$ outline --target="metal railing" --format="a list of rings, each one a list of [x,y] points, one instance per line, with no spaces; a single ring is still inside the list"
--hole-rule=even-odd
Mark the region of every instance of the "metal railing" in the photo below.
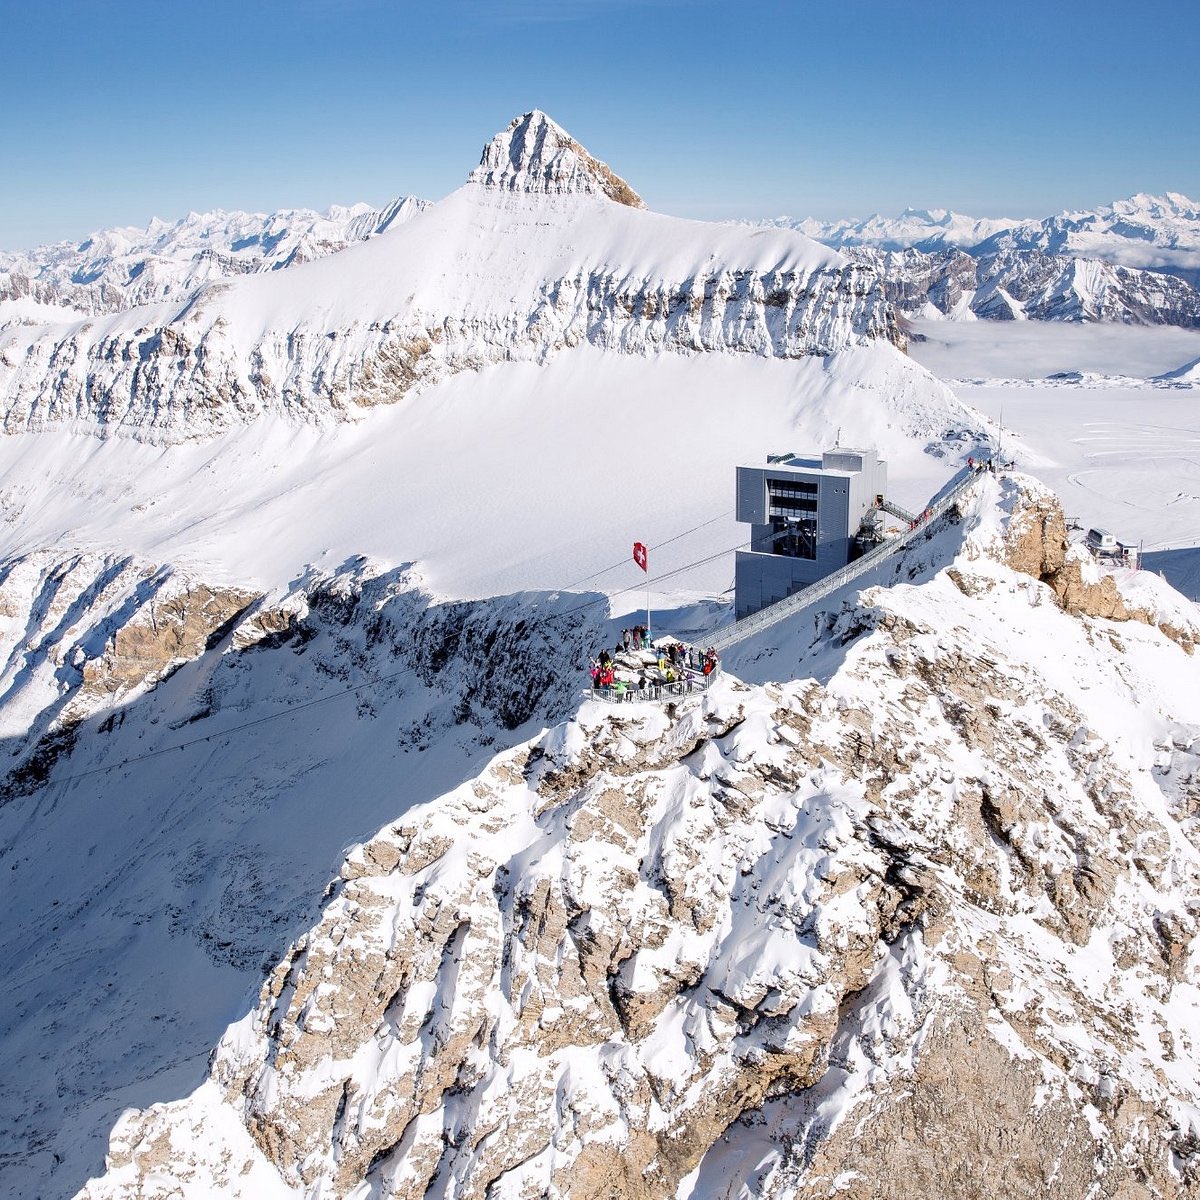
[[[707,675],[697,671],[692,677],[669,682],[661,682],[642,688],[629,686],[619,691],[616,686],[590,687],[586,693],[591,699],[611,703],[656,702],[670,702],[706,692],[720,671],[718,667]]]
[[[967,493],[977,484],[980,472],[965,467],[953,480],[950,490],[929,506],[910,530],[886,541],[860,558],[791,596],[766,607],[719,631],[708,639],[708,644],[719,653],[755,634],[818,602],[905,548],[924,534]]]

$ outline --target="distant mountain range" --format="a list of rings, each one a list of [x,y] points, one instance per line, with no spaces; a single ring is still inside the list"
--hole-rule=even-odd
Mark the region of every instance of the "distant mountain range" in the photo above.
[[[226,278],[285,268],[325,256],[375,236],[410,219],[428,206],[428,201],[401,196],[380,209],[364,204],[332,207],[323,214],[307,209],[285,209],[269,214],[219,211],[189,214],[174,222],[153,219],[145,229],[126,227],[96,232],[80,243],[62,242],[19,252],[0,252],[0,326],[11,322],[35,323],[77,319],[80,314],[95,315],[190,295],[207,283]]]
[[[907,210],[892,219],[877,214],[862,220],[818,221],[814,219],[779,218],[766,224],[796,229],[881,272],[887,296],[906,314],[959,318],[1036,319],[1200,326],[1200,204],[1176,192],[1159,197],[1142,193],[1095,210],[1068,212],[1041,220],[978,219],[946,210]]]
[[[1200,203],[1170,191],[1161,197],[1142,193],[1097,209],[1068,212],[1040,220],[977,218],[941,209],[907,209],[898,216],[830,221],[784,217],[748,224],[798,231],[880,274],[883,295],[906,316],[1120,322],[1200,327]],[[96,232],[80,243],[62,242],[25,251],[0,252],[0,324],[52,324],[194,295],[207,284],[244,275],[284,269],[338,252],[406,222],[430,206],[429,200],[401,196],[380,209],[361,203],[320,212],[290,208],[269,214],[219,211],[189,214],[173,223],[155,219],[144,229],[126,227]],[[591,190],[626,203],[642,204],[627,184],[582,152],[572,188],[582,179],[600,179]],[[483,164],[479,170],[501,179],[503,189],[522,190],[525,182],[502,164]]]

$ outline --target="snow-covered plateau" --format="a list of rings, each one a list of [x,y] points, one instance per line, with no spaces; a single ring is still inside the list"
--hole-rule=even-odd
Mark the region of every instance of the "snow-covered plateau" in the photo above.
[[[8,760],[0,782],[0,1195],[4,1200],[407,1197],[668,1200],[1189,1196],[1200,1186],[1200,619],[1200,585],[1197,381],[1200,334],[1183,328],[900,318],[878,271],[791,230],[704,224],[650,213],[632,187],[537,110],[495,136],[463,187],[442,201],[263,218],[222,213],[61,250],[61,278],[0,303],[0,738]],[[889,463],[889,498],[918,512],[974,454],[1015,458],[868,575],[729,650],[713,687],[672,705],[587,700],[586,659],[651,605],[655,630],[700,644],[731,619],[734,465],[838,444],[876,446]],[[1079,518],[1145,544],[1152,571],[1096,563],[1075,542],[1054,487]],[[120,281],[151,251],[164,263],[150,293]],[[648,577],[629,560],[633,539],[650,544]],[[214,271],[191,274],[207,240]]]

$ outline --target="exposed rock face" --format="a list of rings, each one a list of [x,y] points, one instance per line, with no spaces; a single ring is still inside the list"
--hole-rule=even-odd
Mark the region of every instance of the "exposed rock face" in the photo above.
[[[1062,1197],[1183,1195],[1196,1175],[1200,1047],[1194,1040],[1200,839],[1188,783],[1200,746],[1200,712],[1166,707],[1171,678],[1196,678],[1196,663],[1152,626],[1132,624],[1125,635],[1136,656],[996,561],[968,556],[922,587],[872,591],[828,630],[823,654],[844,647],[829,680],[748,686],[730,678],[674,716],[651,706],[586,706],[575,719],[495,759],[484,773],[351,851],[320,919],[269,976],[255,1013],[231,1029],[213,1058],[209,1083],[190,1099],[129,1115],[114,1133],[108,1173],[86,1196],[201,1195],[221,1169],[220,1195],[251,1195],[228,1168],[276,1172],[277,1185],[310,1196],[595,1197],[877,1195]],[[1030,516],[1021,560],[1040,569],[1055,560],[1053,519]],[[1136,727],[1166,738],[1165,770]],[[223,1151],[201,1132],[230,1125]]]
[[[599,643],[599,606],[578,613],[579,596],[506,596],[471,602],[435,602],[410,568],[389,571],[361,559],[334,572],[313,572],[220,623],[223,595],[236,609],[238,591],[134,560],[50,554],[4,563],[0,596],[0,694],[4,699],[0,789],[0,960],[0,1053],[9,1083],[0,1098],[5,1144],[0,1197],[73,1194],[100,1165],[111,1127],[136,1087],[198,1074],[229,1017],[322,908],[321,894],[349,844],[483,768],[497,751],[527,738],[576,701],[584,650]],[[166,1162],[176,1157],[168,1139],[158,1148]]]
[[[568,193],[601,194],[616,202],[635,208],[645,208],[644,203],[628,184],[613,173],[609,167],[592,156],[544,113],[536,109],[517,118],[485,147],[479,165],[469,176],[471,183],[501,190],[561,194]]]
[[[1148,608],[1129,602],[1119,589],[1114,575],[1101,569],[1085,549],[1069,544],[1065,517],[1059,500],[1052,492],[1029,479],[1006,484],[1011,507],[1004,534],[1003,557],[1009,567],[1048,584],[1066,611],[1077,615],[1097,617],[1115,621],[1135,620],[1156,625],[1191,654],[1195,642],[1194,633],[1187,627],[1160,618]]]
[[[269,413],[309,422],[347,420],[359,409],[396,403],[414,390],[465,370],[512,360],[541,361],[582,343],[627,354],[726,352],[787,358],[831,353],[862,340],[881,338],[905,344],[891,308],[882,301],[874,274],[850,264],[826,271],[717,269],[708,275],[658,280],[599,268],[543,282],[529,309],[460,314],[398,312],[391,318],[338,328],[271,330],[243,357],[215,290],[161,327],[99,329],[90,325],[30,337],[27,345],[0,350],[0,400],[5,433],[48,428],[69,420],[93,423],[101,429],[171,440],[209,435]]]
[[[329,423],[355,419],[361,409],[390,403],[459,372],[510,361],[540,362],[581,345],[629,355],[712,352],[787,358],[827,354],[882,338],[903,349],[906,340],[873,272],[795,234],[686,222],[646,212],[629,187],[540,112],[521,117],[491,143],[466,186],[378,238],[285,272],[261,272],[198,284],[177,302],[74,323],[0,329],[0,415],[5,433],[42,429],[69,422],[161,441],[204,437],[269,414],[300,422]]]
[[[13,714],[5,734],[27,734],[29,709],[44,707],[30,754],[5,786],[19,788],[41,781],[58,751],[69,747],[73,728],[85,717],[101,709],[124,704],[157,684],[183,663],[199,657],[259,596],[241,587],[211,587],[183,573],[134,560],[80,553],[63,559],[44,553],[0,563],[0,637],[9,650],[0,675],[4,700]]]

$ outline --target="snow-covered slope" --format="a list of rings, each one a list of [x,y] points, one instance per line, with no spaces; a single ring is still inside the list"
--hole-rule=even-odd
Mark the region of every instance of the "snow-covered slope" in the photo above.
[[[80,243],[63,242],[22,252],[0,252],[0,327],[15,321],[27,324],[66,321],[161,301],[182,301],[210,282],[256,272],[281,269],[324,256],[377,235],[419,213],[428,202],[401,196],[380,210],[365,204],[332,207],[323,213],[302,209],[278,211],[270,214],[219,211],[189,214],[173,223],[155,219],[145,229],[121,228],[96,232]]]
[[[781,358],[826,355],[877,339],[903,341],[873,273],[794,232],[729,227],[665,217],[633,206],[627,186],[536,111],[515,122],[485,149],[483,164],[462,189],[386,233],[312,263],[209,285],[182,305],[161,304],[65,325],[0,331],[0,404],[7,432],[82,421],[97,429],[173,439],[208,435],[268,413],[317,422],[348,418],[366,407],[394,403],[416,387],[497,361],[543,361],[582,343],[624,354],[721,352]]]
[[[610,1197],[978,1196],[982,1164],[1003,1167],[1005,1196],[1185,1195],[1200,1173],[1197,781],[1200,777],[1200,670],[1194,609],[1154,578],[1102,574],[1064,550],[1062,510],[1030,480],[987,481],[962,526],[909,553],[903,572],[917,583],[870,590],[813,623],[811,616],[742,649],[723,684],[679,709],[585,705],[572,719],[505,751],[436,802],[409,807],[347,855],[317,920],[270,972],[255,1009],[224,1034],[203,1084],[184,1098],[126,1114],[113,1132],[106,1171],[86,1197]]]
[[[730,583],[729,550],[747,538],[732,514],[733,465],[758,461],[771,449],[832,445],[840,431],[847,444],[876,444],[890,461],[894,496],[903,504],[919,508],[954,468],[991,428],[936,380],[885,342],[830,355],[793,360],[733,354],[621,354],[581,345],[544,364],[504,363],[448,378],[402,404],[370,410],[357,423],[323,428],[268,418],[210,440],[166,447],[63,430],[0,437],[0,556],[22,556],[51,546],[189,565],[209,580],[266,588],[284,585],[316,562],[327,570],[362,552],[394,565],[415,560],[438,595],[480,597],[533,587],[561,588],[617,563],[597,584],[617,588],[631,584],[628,545],[633,537],[668,546],[652,558],[652,578],[694,561],[702,564],[668,585],[721,593]]]

